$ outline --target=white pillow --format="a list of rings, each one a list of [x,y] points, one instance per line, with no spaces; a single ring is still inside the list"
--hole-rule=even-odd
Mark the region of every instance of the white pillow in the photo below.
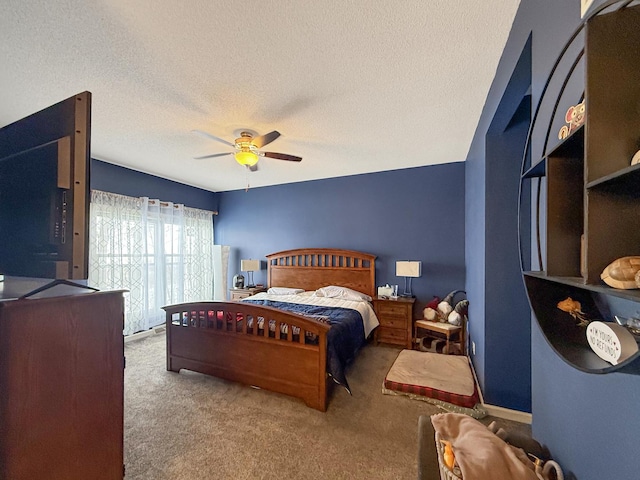
[[[323,287],[315,291],[315,295],[321,297],[337,298],[341,298],[346,300],[359,301],[370,301],[373,299],[367,295],[357,291],[350,289],[346,287],[332,285],[332,286]]]
[[[289,295],[298,294],[304,292],[304,290],[299,288],[279,287],[270,287],[267,292],[268,294],[279,295]]]

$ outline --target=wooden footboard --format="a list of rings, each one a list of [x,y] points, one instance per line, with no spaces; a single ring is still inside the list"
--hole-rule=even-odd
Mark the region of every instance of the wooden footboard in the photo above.
[[[300,398],[310,407],[323,411],[327,409],[326,336],[329,326],[311,318],[265,306],[230,302],[200,302],[166,306],[167,348],[167,370],[179,372],[182,368],[250,385]]]

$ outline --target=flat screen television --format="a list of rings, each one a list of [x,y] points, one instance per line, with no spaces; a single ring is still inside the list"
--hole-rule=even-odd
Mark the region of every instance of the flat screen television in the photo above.
[[[91,93],[83,92],[0,129],[0,275],[49,279],[88,279],[89,218]]]

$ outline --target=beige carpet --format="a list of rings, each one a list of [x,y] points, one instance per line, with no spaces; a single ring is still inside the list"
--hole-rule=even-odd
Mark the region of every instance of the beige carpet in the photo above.
[[[438,408],[425,402],[381,393],[382,380],[401,349],[369,345],[363,348],[347,372],[353,396],[340,387],[334,388],[327,412],[323,413],[310,409],[297,399],[232,383],[184,370],[179,374],[165,371],[165,334],[156,334],[126,344],[124,449],[127,479],[179,480],[208,479],[409,479],[417,478],[417,428],[419,415],[443,412]],[[520,425],[502,421],[505,426]],[[482,423],[489,423],[493,418],[487,417]]]

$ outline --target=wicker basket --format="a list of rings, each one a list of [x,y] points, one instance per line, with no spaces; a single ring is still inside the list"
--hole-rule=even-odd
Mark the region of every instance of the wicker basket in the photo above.
[[[435,437],[437,456],[438,461],[441,480],[463,480],[460,468],[455,464],[453,470],[449,469],[444,460],[444,447],[439,436],[438,432],[435,432]]]

